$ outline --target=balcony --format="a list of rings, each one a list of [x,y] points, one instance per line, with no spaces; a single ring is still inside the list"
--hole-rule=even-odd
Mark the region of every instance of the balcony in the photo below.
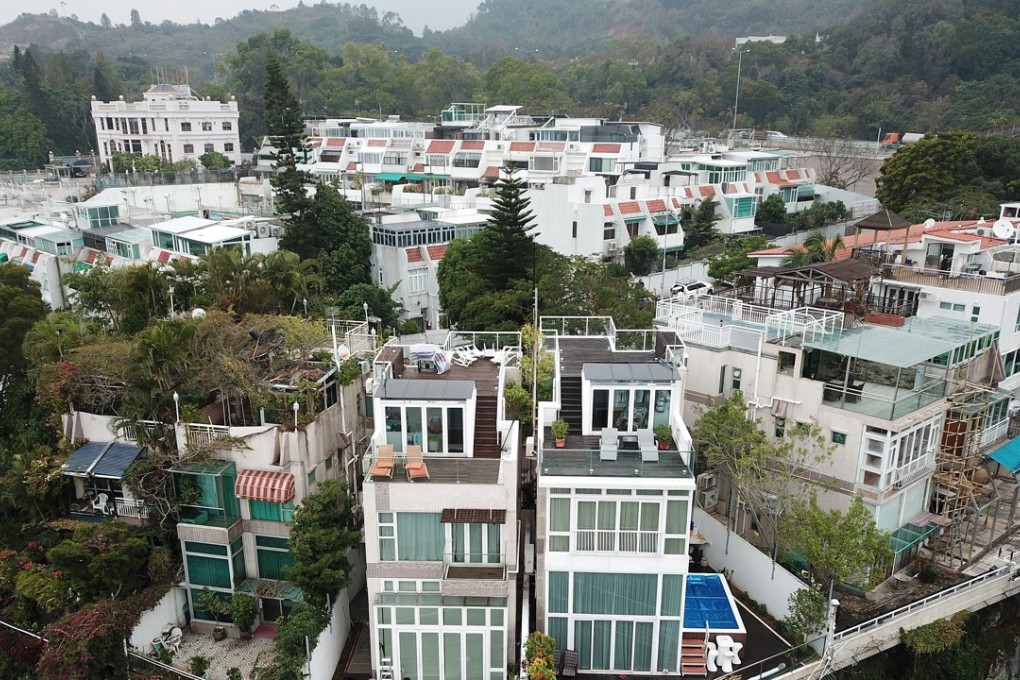
[[[945,396],[947,382],[941,379],[935,379],[920,389],[899,389],[894,385],[865,382],[853,383],[844,383],[840,380],[826,381],[823,392],[823,401],[824,405],[893,421],[934,403]]]
[[[200,463],[189,463],[171,469],[174,479],[175,490],[179,504],[179,535],[188,532],[187,525],[220,529],[228,529],[239,522],[239,511],[237,498],[234,494],[234,487],[236,480],[236,472],[234,463],[214,460]]]
[[[580,529],[575,532],[574,539],[574,551],[584,553],[633,554],[658,554],[660,550],[660,535],[659,531],[617,530],[592,530]]]
[[[463,580],[506,581],[506,562],[504,554],[462,553],[458,554],[444,553],[444,579]]]
[[[501,459],[479,459],[464,457],[422,456],[428,476],[418,476],[415,483],[440,484],[502,484],[504,479]],[[393,465],[389,474],[373,474],[373,468],[377,472],[382,471],[385,466],[376,467],[376,463],[380,462],[378,455],[373,453],[363,456],[363,469],[366,479],[375,482],[398,483],[407,483],[411,481],[405,467],[407,460],[405,455],[398,453],[392,459]]]
[[[984,274],[974,273],[947,272],[936,268],[920,267],[916,265],[883,264],[881,268],[883,279],[913,284],[961,290],[970,292],[997,295],[1007,295],[1020,290],[1020,275],[1003,272],[990,271]]]

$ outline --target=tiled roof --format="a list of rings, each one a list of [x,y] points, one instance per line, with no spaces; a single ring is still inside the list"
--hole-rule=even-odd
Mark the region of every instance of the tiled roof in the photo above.
[[[444,257],[448,247],[448,244],[439,244],[437,245],[427,245],[428,258],[436,263]]]
[[[667,211],[667,206],[664,200],[660,199],[654,199],[646,202],[647,210],[651,213],[661,213]]]
[[[595,143],[592,148],[592,153],[596,153],[615,154],[620,152],[621,148],[621,144],[605,143]]]
[[[319,137],[308,137],[307,142],[309,148],[318,148],[323,144],[323,139]]]
[[[330,137],[325,139],[323,146],[325,148],[343,148],[346,142],[346,138],[334,138]]]
[[[41,251],[35,251],[32,256],[32,260],[31,260],[33,264],[37,263],[39,259],[42,254]]]
[[[423,173],[425,169],[425,167],[423,163],[416,163],[413,168],[412,172],[417,173]]]
[[[488,166],[485,170],[482,175],[483,178],[499,178],[499,170],[500,170],[498,166]]]
[[[837,251],[835,259],[840,260],[849,258],[853,248],[871,246],[877,243],[883,243],[887,245],[901,245],[905,243],[919,243],[924,232],[923,225],[913,225],[908,229],[901,229],[889,232],[863,232],[857,235],[843,237],[844,248]],[[776,247],[748,253],[753,257],[785,254],[791,250],[803,250],[803,245],[784,247]]]
[[[370,139],[366,142],[368,147],[383,147],[387,146],[387,139]]]
[[[674,209],[679,209],[681,204],[680,203],[679,199],[673,196],[672,200],[672,204]]]
[[[424,259],[421,254],[420,248],[418,245],[413,247],[407,247],[405,250],[406,256],[409,263],[413,263],[424,262]]]
[[[612,205],[606,204],[604,206],[604,212],[605,216],[610,217],[614,215],[614,213]]]
[[[461,142],[460,150],[484,150],[485,146],[485,142],[481,140],[466,140],[466,141]]]
[[[700,186],[698,187],[701,197],[712,197],[716,195],[716,191],[714,186]]]
[[[640,214],[641,212],[640,205],[635,201],[630,202],[623,202],[619,204],[619,210],[621,215],[636,214]]]
[[[347,171],[357,171],[358,169],[358,163],[355,161],[350,161],[347,167]]]
[[[430,144],[426,153],[433,154],[446,154],[452,151],[455,145],[455,141],[449,140],[433,140]]]
[[[542,151],[563,151],[566,145],[565,142],[547,142],[539,142],[537,146],[537,150]]]
[[[157,258],[157,262],[162,263],[167,263],[170,259],[170,252],[165,250],[161,250]]]
[[[511,142],[509,149],[510,152],[529,152],[534,151],[535,147],[535,142]]]

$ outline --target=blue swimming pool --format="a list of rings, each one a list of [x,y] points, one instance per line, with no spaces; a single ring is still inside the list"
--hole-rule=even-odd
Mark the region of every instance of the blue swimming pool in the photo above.
[[[717,574],[689,574],[687,577],[686,594],[684,602],[683,625],[685,629],[703,630],[707,624],[711,630],[734,631],[743,631],[742,621],[736,610],[736,604],[723,578]]]

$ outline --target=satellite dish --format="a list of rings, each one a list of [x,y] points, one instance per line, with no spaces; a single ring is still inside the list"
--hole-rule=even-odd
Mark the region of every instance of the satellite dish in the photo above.
[[[924,230],[929,230],[935,227],[936,222],[933,218],[929,218],[924,221],[923,226]]]
[[[1010,221],[1006,219],[1000,218],[992,226],[992,233],[997,239],[1008,240],[1014,236],[1016,229]]]

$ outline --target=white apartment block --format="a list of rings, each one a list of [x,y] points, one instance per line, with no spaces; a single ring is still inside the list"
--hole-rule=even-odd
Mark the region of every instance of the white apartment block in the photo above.
[[[95,126],[101,163],[111,169],[110,159],[115,153],[122,152],[156,156],[168,162],[176,162],[186,158],[196,161],[206,152],[215,151],[223,154],[237,165],[242,159],[238,128],[239,116],[237,103],[233,98],[228,102],[204,100],[195,95],[188,85],[155,84],[144,93],[141,102],[114,101],[110,102],[91,101],[91,111]]]

